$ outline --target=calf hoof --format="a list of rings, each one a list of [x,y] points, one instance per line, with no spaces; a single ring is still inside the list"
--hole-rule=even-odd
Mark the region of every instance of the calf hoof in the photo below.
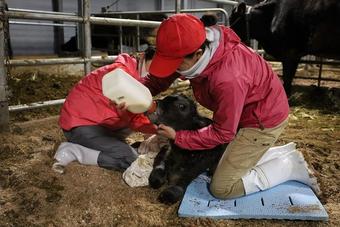
[[[163,191],[161,193],[158,198],[158,202],[159,201],[162,203],[169,205],[173,204],[180,200],[183,196],[184,194],[184,190],[182,187],[178,186],[173,186],[169,187]]]
[[[164,183],[165,185],[166,179],[166,174],[165,170],[161,169],[154,169],[151,173],[149,177],[149,186],[152,188],[156,189],[160,188]]]

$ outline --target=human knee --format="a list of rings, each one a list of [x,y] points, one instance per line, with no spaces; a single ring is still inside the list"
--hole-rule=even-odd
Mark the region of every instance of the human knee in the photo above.
[[[221,199],[230,199],[240,197],[244,195],[245,194],[243,185],[242,180],[240,180],[233,184],[222,185],[217,183],[212,182],[210,185],[209,190],[210,188],[210,193],[215,197]]]

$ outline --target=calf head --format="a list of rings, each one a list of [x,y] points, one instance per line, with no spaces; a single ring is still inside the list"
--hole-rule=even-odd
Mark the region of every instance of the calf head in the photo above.
[[[203,117],[199,115],[197,111],[196,104],[190,99],[183,95],[173,95],[165,97],[164,99],[157,101],[157,107],[155,112],[148,115],[149,119],[155,124],[164,124],[171,127],[177,131],[180,130],[192,130],[201,128],[210,124],[211,120]]]

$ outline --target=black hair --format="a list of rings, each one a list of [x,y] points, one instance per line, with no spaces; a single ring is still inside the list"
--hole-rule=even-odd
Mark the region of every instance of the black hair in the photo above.
[[[207,27],[212,26],[217,24],[217,19],[218,21],[217,15],[213,14],[204,14],[200,19],[203,23],[205,27]]]
[[[152,59],[156,51],[156,48],[153,46],[148,46],[146,50],[144,51],[144,55],[145,61],[153,60]]]
[[[214,14],[204,14],[200,19],[204,25],[206,27],[213,26],[217,24],[217,19],[218,19],[216,15]],[[205,40],[202,45],[197,49],[202,49],[203,53],[204,52],[206,48],[210,43],[210,41],[206,40]],[[185,56],[185,58],[193,58],[194,55],[197,50],[195,50],[195,51]]]
[[[185,58],[193,58],[194,55],[198,49],[202,49],[203,53],[204,52],[206,48],[210,43],[210,41],[206,40],[204,42],[200,47],[201,48],[199,48],[193,52],[185,56]]]

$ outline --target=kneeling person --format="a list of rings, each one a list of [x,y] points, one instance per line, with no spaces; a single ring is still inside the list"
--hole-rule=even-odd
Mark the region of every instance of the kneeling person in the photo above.
[[[106,89],[103,83],[104,79],[107,74],[116,70],[125,72],[138,81],[141,79],[138,70],[137,63],[136,59],[126,54],[121,54],[114,63],[100,68],[90,73],[76,84],[70,92],[61,110],[59,124],[68,142],[61,144],[55,156],[57,161],[54,165],[55,170],[62,172],[64,166],[71,162],[76,160],[82,164],[97,165],[106,169],[124,171],[137,157],[137,151],[125,142],[125,138],[133,131],[137,131],[148,134],[154,134],[156,131],[156,126],[149,121],[143,114],[138,114],[132,113],[124,109],[118,109],[109,98],[104,95]],[[139,64],[145,66],[152,57],[152,54],[145,53],[145,64]],[[116,76],[113,73],[108,76]]]

